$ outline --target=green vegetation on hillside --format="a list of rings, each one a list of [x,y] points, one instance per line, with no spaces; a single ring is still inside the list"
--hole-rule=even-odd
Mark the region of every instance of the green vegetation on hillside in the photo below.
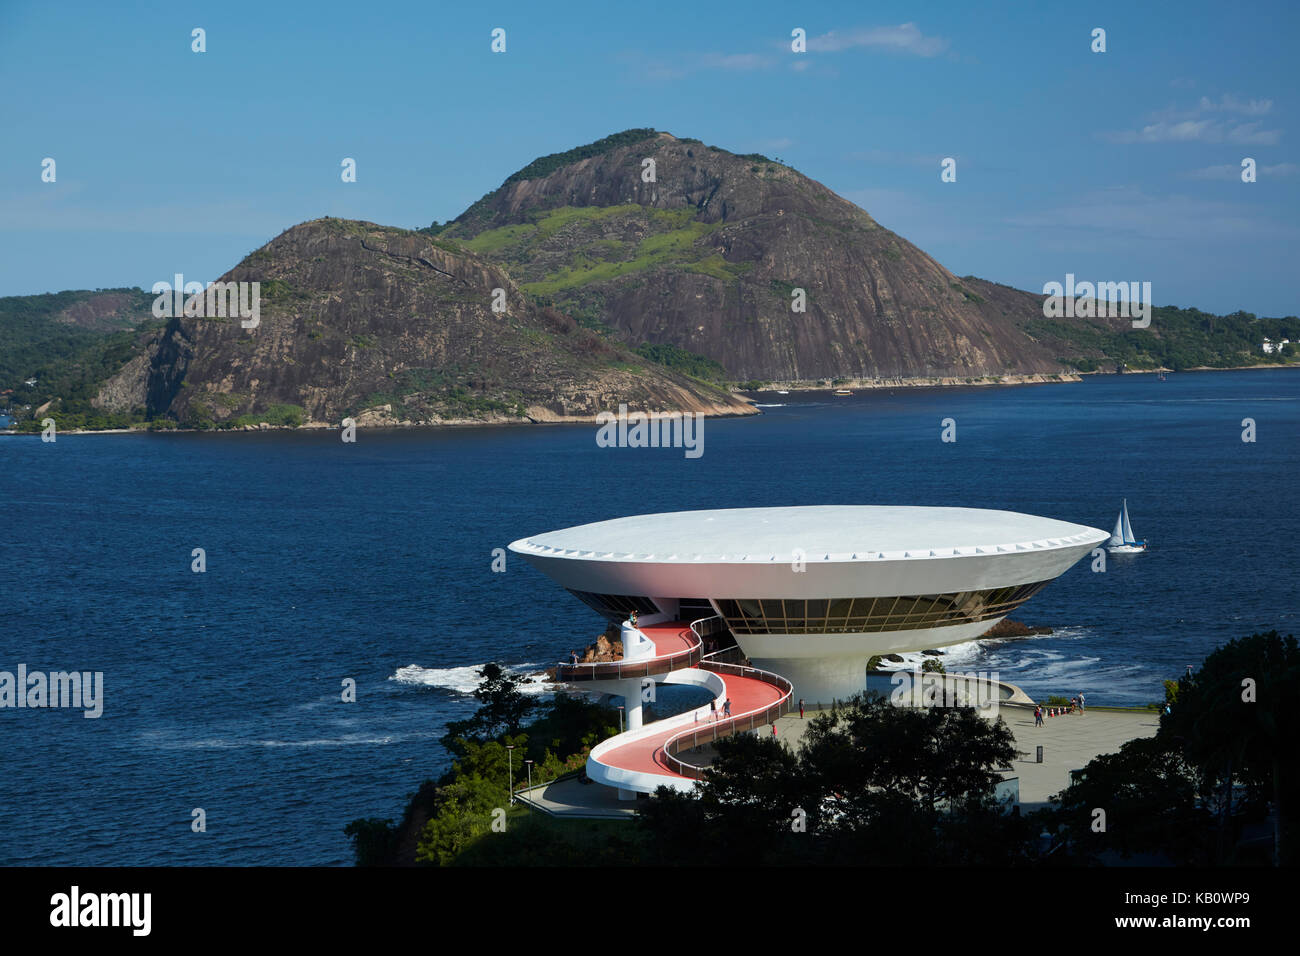
[[[1296,345],[1266,355],[1261,348],[1262,340],[1300,342],[1300,317],[1260,318],[1242,310],[1223,317],[1192,308],[1154,307],[1149,328],[1140,329],[1128,327],[1112,328],[1100,321],[1087,319],[1034,319],[1024,324],[1025,331],[1038,338],[1053,339],[1077,354],[1063,356],[1060,361],[1087,373],[1122,362],[1132,369],[1168,368],[1176,371],[1196,367],[1224,368],[1258,364],[1288,364],[1296,360]]]
[[[624,146],[634,144],[655,137],[658,132],[652,128],[635,128],[612,134],[597,141],[562,152],[546,155],[535,160],[506,179],[503,186],[519,181],[543,178],[559,168]]]
[[[527,759],[533,761],[531,772],[535,785],[581,769],[593,744],[617,732],[617,719],[611,709],[582,698],[558,693],[549,705],[540,705],[521,691],[531,679],[512,676],[501,664],[489,663],[478,672],[482,682],[473,694],[481,706],[468,720],[450,723],[442,742],[455,759],[452,768],[436,781],[426,780],[412,799],[401,822],[372,818],[353,821],[347,828],[359,865],[411,862],[435,865],[465,864],[476,859],[486,863],[500,840],[516,863],[553,864],[581,862],[571,849],[568,859],[537,850],[536,841],[550,842],[550,837],[525,823],[526,811],[509,805],[510,783],[519,789],[528,779]],[[414,861],[396,859],[404,840],[415,841]],[[541,718],[527,726],[524,721],[539,709]],[[494,820],[505,823],[505,833],[493,830]]]
[[[470,251],[498,260],[517,274],[522,289],[540,302],[555,299],[562,308],[572,311],[577,303],[561,295],[587,286],[663,268],[695,272],[730,281],[751,271],[753,263],[730,263],[712,248],[700,245],[700,240],[723,225],[698,221],[693,207],[665,210],[631,204],[606,207],[565,207],[532,211],[529,222],[485,230],[464,243]],[[561,232],[574,237],[575,247],[561,266],[543,273],[534,265],[536,244],[540,244]],[[626,231],[645,234],[636,244],[595,234],[612,221],[614,226],[627,226]]]
[[[25,296],[0,297],[0,389],[22,389],[24,380],[33,377],[42,378],[49,370],[69,361],[92,359],[96,346],[117,331],[130,330],[149,316],[149,309],[154,297],[137,288],[68,291]],[[102,293],[119,293],[131,297],[131,302],[116,319],[106,319],[107,329],[89,328],[58,319],[66,311]]]
[[[605,153],[610,150],[644,141],[657,135],[657,130],[648,128],[626,130],[606,137],[600,140],[562,152],[541,157],[509,176],[502,185],[477,201],[451,223],[445,224],[441,229],[460,224],[474,224],[488,217],[488,202],[499,190],[519,181],[543,178],[563,166]],[[431,232],[437,225],[436,221],[430,228]]]
[[[304,410],[301,406],[288,404],[277,404],[269,407],[265,412],[248,414],[236,418],[231,424],[237,427],[262,423],[278,426],[297,427],[302,426],[305,416]]]
[[[406,369],[392,376],[392,387],[373,394],[347,411],[347,416],[354,416],[366,408],[389,405],[395,418],[402,421],[425,421],[431,412],[444,419],[466,419],[498,414],[523,419],[526,410],[522,398],[517,391],[509,390],[497,396],[477,394],[469,389],[463,382],[480,374],[476,369],[450,366],[443,368],[416,368]]]
[[[685,375],[713,384],[722,385],[729,379],[729,374],[723,365],[702,355],[672,345],[662,344],[643,343],[635,349],[636,353],[649,360]]]
[[[99,290],[83,290],[28,296],[0,297],[0,410],[13,408],[19,430],[40,431],[40,418],[53,418],[60,430],[124,428],[143,418],[143,413],[107,414],[89,404],[104,380],[117,372],[137,351],[137,343],[145,331],[162,327],[166,320],[153,320],[149,310],[154,297],[137,288]],[[94,329],[60,320],[63,313],[72,308],[104,292],[126,295],[126,305],[114,316],[105,316]],[[52,403],[39,419],[34,416],[45,403]],[[28,387],[25,381],[35,378],[37,384]]]

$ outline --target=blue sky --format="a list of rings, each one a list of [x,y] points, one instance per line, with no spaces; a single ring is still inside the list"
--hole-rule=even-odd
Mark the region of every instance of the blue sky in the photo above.
[[[1300,241],[1300,159],[1294,145],[1300,82],[1294,48],[1300,5],[1175,3],[999,4],[941,3],[488,3],[117,3],[0,2],[0,295],[152,283],[182,272],[190,280],[213,280],[245,255],[295,223],[329,214],[412,228],[451,218],[533,158],[644,125],[730,149],[776,156],[851,200],[951,269],[1036,291],[1072,271],[1079,279],[1151,281],[1155,303],[1283,316],[1300,312],[1294,275]],[[357,159],[357,183],[340,182],[342,158]],[[957,182],[939,181],[943,157],[957,159]],[[790,33],[804,28],[810,51],[791,53]],[[1259,181],[1241,183],[1240,162],[1255,159]],[[506,53],[489,50],[494,27],[506,29]],[[206,30],[207,53],[190,51],[194,27]],[[1106,53],[1091,52],[1093,28],[1106,29]],[[41,182],[43,158],[55,158],[57,182]]]

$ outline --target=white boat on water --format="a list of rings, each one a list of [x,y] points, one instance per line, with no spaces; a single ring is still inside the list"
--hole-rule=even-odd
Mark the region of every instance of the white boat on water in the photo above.
[[[1128,515],[1126,499],[1125,498],[1114,529],[1107,545],[1108,552],[1124,554],[1144,552],[1147,548],[1146,540],[1137,541],[1133,534]]]

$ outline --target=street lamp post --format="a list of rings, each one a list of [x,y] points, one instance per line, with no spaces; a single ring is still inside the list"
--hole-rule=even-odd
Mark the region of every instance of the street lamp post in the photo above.
[[[534,761],[528,758],[525,762],[527,766],[528,774],[528,780],[529,790],[531,791],[532,787],[531,780],[531,768]]]
[[[512,762],[514,745],[507,745],[509,768],[509,805],[513,805],[513,773]]]
[[[625,708],[623,704],[618,706],[620,725],[620,733],[622,733],[624,729],[624,712]]]

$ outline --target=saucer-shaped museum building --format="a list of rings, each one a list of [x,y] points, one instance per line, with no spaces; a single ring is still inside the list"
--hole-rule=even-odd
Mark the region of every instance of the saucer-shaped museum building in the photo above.
[[[618,518],[540,534],[514,541],[509,548],[610,620],[623,621],[634,608],[640,616],[663,614],[684,621],[719,615],[754,666],[782,675],[794,685],[794,695],[813,701],[847,696],[865,689],[867,661],[874,655],[920,650],[968,641],[981,635],[1110,537],[1104,531],[1058,520],[1004,511],[958,508],[869,506],[807,506],[678,512]]]

